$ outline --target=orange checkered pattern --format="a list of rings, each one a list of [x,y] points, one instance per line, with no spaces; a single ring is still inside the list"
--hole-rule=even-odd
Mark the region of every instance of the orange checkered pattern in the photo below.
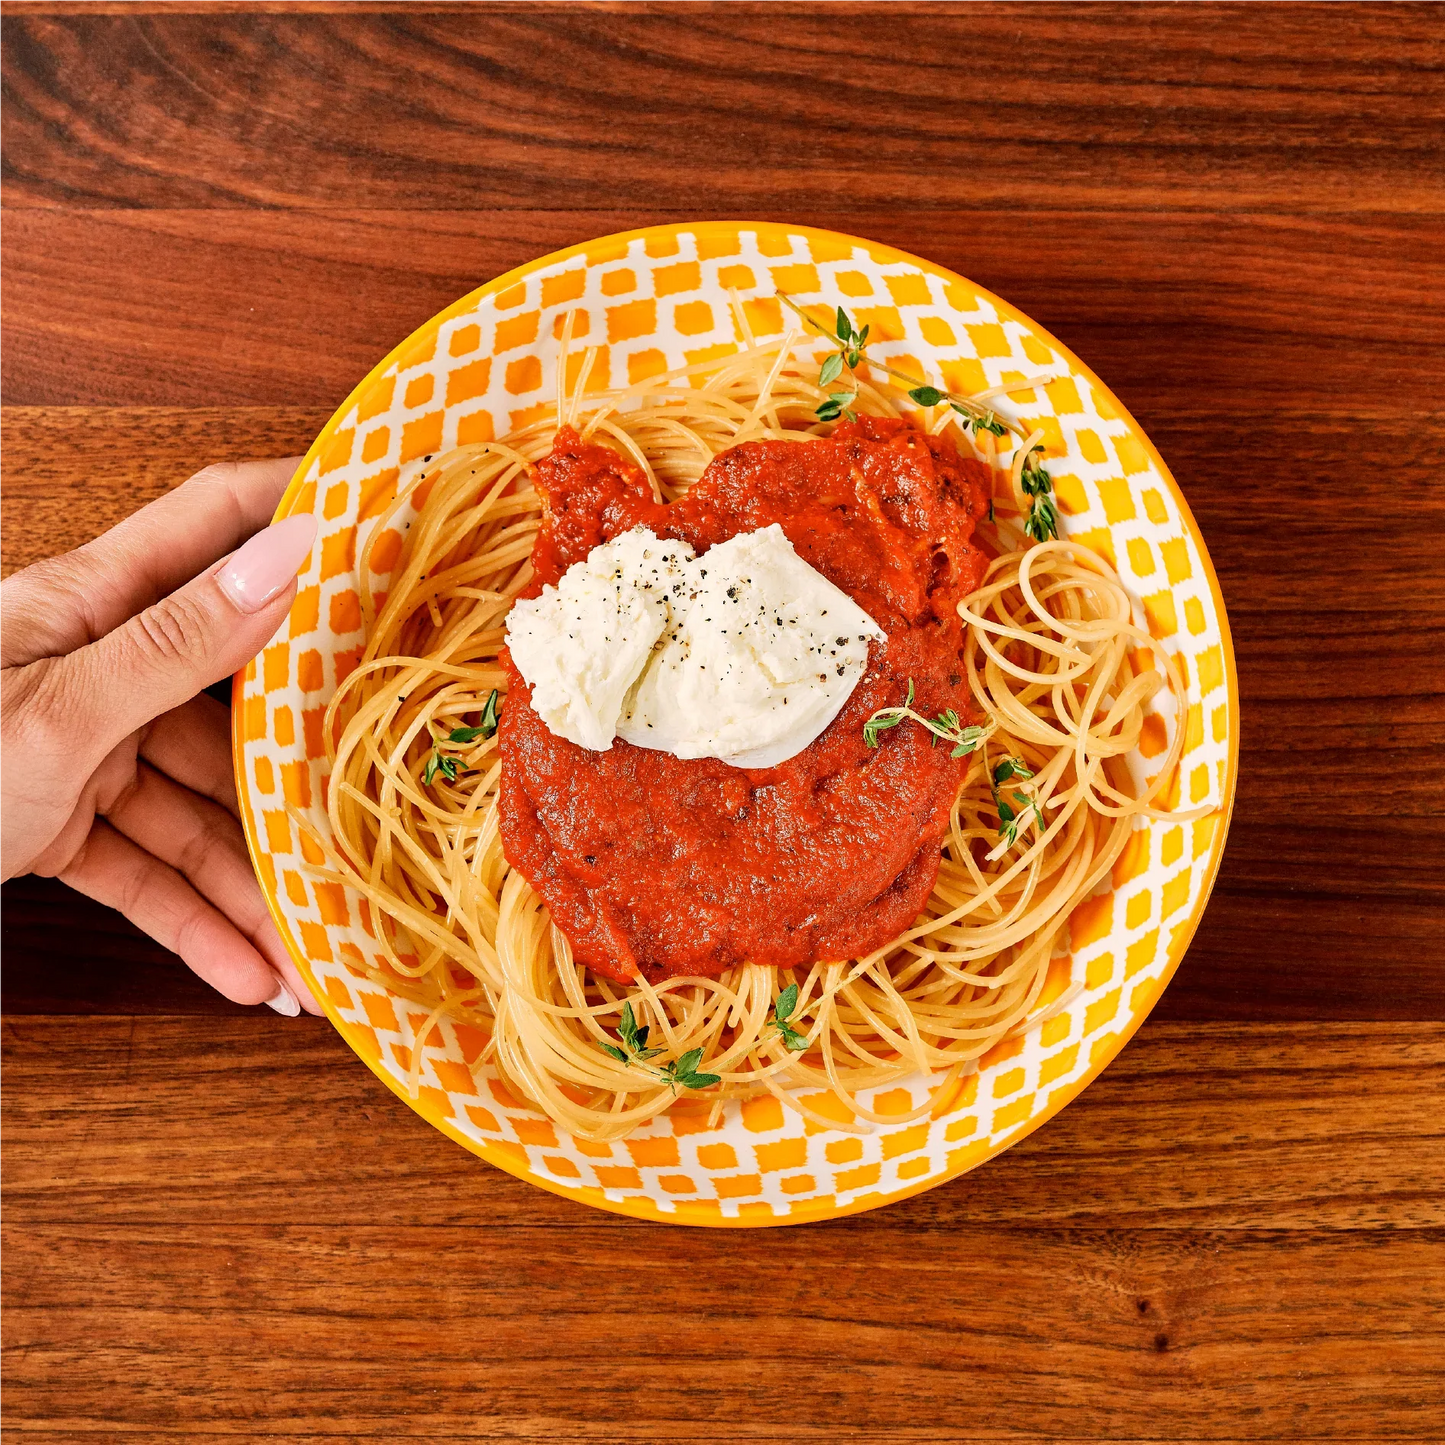
[[[1219,803],[1217,814],[1192,824],[1157,823],[1139,830],[1104,885],[1071,918],[1071,956],[1054,960],[1045,1001],[1083,984],[1067,1008],[1025,1037],[995,1047],[935,1120],[877,1126],[861,1137],[807,1123],[770,1096],[730,1106],[714,1130],[695,1115],[666,1115],[620,1144],[574,1141],[475,1063],[485,1040],[473,1030],[444,1022],[424,1047],[416,1112],[476,1153],[541,1186],[606,1209],[693,1224],[776,1224],[855,1212],[932,1186],[992,1157],[1062,1107],[1116,1054],[1166,985],[1202,913],[1223,846],[1237,763],[1239,697],[1223,604],[1200,534],[1169,472],[1132,418],[1074,357],[1020,313],[965,280],[904,254],[852,237],[778,224],[705,223],[656,228],[603,239],[539,260],[474,292],[417,331],[360,384],[309,450],[278,513],[315,512],[321,531],[287,624],[239,678],[233,715],[238,776],[252,855],[283,935],[332,1020],[356,1052],[402,1097],[422,1014],[365,978],[357,967],[376,951],[360,897],[306,875],[320,851],[291,824],[285,801],[306,813],[324,834],[322,715],[328,697],[361,655],[357,557],[407,462],[462,443],[486,441],[537,418],[548,403],[564,320],[572,312],[574,340],[602,348],[588,385],[604,389],[731,353],[742,343],[728,299],[735,293],[756,336],[782,331],[778,289],[805,303],[844,304],[859,325],[871,325],[870,353],[963,393],[1055,371],[1063,378],[996,403],[1020,422],[1041,427],[1066,534],[1110,557],[1140,602],[1140,619],[1183,668],[1189,693],[1182,717],[1166,704],[1145,729],[1143,772],[1182,726],[1185,748],[1168,800]],[[870,1106],[883,1115],[905,1115],[927,1095],[922,1078],[876,1091]],[[378,587],[398,554],[400,534],[379,538],[371,556]],[[824,1117],[839,1118],[837,1101],[818,1093],[799,1096]]]

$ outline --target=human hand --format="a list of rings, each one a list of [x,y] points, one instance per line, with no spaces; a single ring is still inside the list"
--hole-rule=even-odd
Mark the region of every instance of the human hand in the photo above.
[[[238,670],[264,646],[285,619],[295,593],[295,577],[315,539],[315,519],[307,514],[265,526],[296,466],[293,460],[211,466],[88,545],[16,573],[0,587],[0,732],[4,758],[0,877],[32,872],[53,876],[122,913],[228,998],[243,1004],[266,1003],[281,1013],[319,1012],[271,922],[248,857],[239,819],[227,710],[201,690]]]

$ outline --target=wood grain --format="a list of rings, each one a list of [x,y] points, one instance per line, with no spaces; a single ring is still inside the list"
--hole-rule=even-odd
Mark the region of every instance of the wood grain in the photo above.
[[[852,23],[809,6],[778,15],[771,6],[608,8],[483,6],[466,13],[150,15],[16,16],[5,25],[6,202],[155,208],[261,206],[641,208],[712,206],[720,194],[744,212],[835,205],[840,192],[861,206],[986,210],[999,203],[989,176],[1004,176],[1011,205],[1151,210],[1162,203],[1198,208],[1415,211],[1439,208],[1442,33],[1434,7],[1341,6],[1219,11],[1149,6],[948,8]]]
[[[40,559],[79,547],[212,462],[294,455],[299,459],[330,415],[329,409],[300,407],[92,408],[24,408],[9,406],[0,409],[0,446],[6,457],[5,487],[0,498],[0,573],[7,575]]]
[[[1445,496],[1433,480],[1445,442],[1439,395],[1445,312],[1437,277],[1445,223],[1445,29],[1438,6],[195,4],[7,4],[0,25],[4,572],[85,541],[212,459],[297,453],[380,355],[456,296],[537,255],[608,232],[686,218],[761,216],[863,233],[958,270],[1031,314],[1094,368],[1137,416],[1177,475],[1217,564],[1234,634],[1245,723],[1235,823],[1213,901],[1154,1018],[1067,1111],[979,1172],[878,1213],[785,1232],[683,1232],[583,1210],[483,1165],[428,1128],[363,1069],[326,1025],[229,1006],[112,913],[34,877],[4,886],[4,1428],[18,1439],[405,1441],[1050,1441],[1054,1443],[1438,1440],[1445,1411],[1445,747]]]
[[[232,405],[336,405],[387,350],[435,312],[488,279],[552,250],[639,225],[737,214],[729,197],[696,208],[551,212],[451,209],[440,211],[69,210],[7,207],[4,385],[8,405],[212,405],[220,394]],[[1434,283],[1443,224],[1437,215],[1288,216],[1154,210],[1146,214],[1017,209],[936,212],[805,209],[795,202],[781,208],[779,219],[850,231],[929,257],[1007,298],[1078,353],[1133,410],[1172,411],[1179,406],[1250,415],[1312,399],[1342,417],[1439,413],[1431,378],[1445,338],[1445,300]]]
[[[9,1385],[78,1435],[130,1424],[240,1437],[377,1430],[392,1439],[743,1440],[873,1440],[911,1426],[916,1440],[1039,1439],[1070,1427],[1079,1398],[1095,1399],[1100,1431],[1130,1436],[1143,1421],[1166,1439],[1219,1432],[1251,1439],[1432,1438],[1444,1403],[1438,1231],[1376,1237],[1342,1233],[1219,1236],[1208,1231],[1074,1231],[1025,1237],[982,1221],[930,1239],[875,1225],[866,1254],[847,1232],[816,1228],[793,1238],[781,1268],[775,1239],[703,1233],[688,1240],[688,1290],[679,1296],[676,1236],[664,1226],[560,1231],[484,1224],[444,1229],[349,1221],[341,1227],[289,1221],[251,1227],[61,1224],[5,1233],[21,1269],[46,1267],[43,1312],[19,1289],[7,1310],[15,1342]],[[963,1260],[969,1260],[966,1306],[952,1293]],[[278,1279],[287,1280],[284,1313],[266,1297]]]
[[[483,1223],[635,1231],[636,1221],[598,1216],[483,1165],[425,1124],[363,1068],[323,1020],[275,1022],[252,1014],[225,1018],[96,1018],[80,1029],[71,1017],[6,1017],[6,1217],[15,1227],[89,1221],[111,1225],[262,1225],[282,1218],[340,1227],[353,1220],[442,1229]],[[1445,1227],[1445,1129],[1437,1105],[1445,1084],[1445,1024],[1176,1024],[1151,1020],[1111,1067],[1064,1113],[981,1171],[872,1215],[839,1221],[829,1228],[868,1240],[878,1226],[942,1236],[980,1222],[1020,1229],[1398,1230]],[[189,1145],[204,1132],[204,1151]]]
[[[686,1288],[679,1291],[676,1231],[589,1212],[478,1165],[415,1118],[317,1022],[114,1020],[77,1033],[67,1018],[7,1021],[8,1395],[80,1436],[126,1425],[221,1434],[381,1433],[390,1438],[606,1439],[696,1438],[776,1439],[767,1401],[806,1394],[794,1439],[1033,1437],[1067,1428],[1085,1398],[1101,1435],[1234,1438],[1431,1437],[1433,1411],[1445,1406],[1445,1187],[1437,1102],[1445,1079],[1445,1028],[1423,1025],[1147,1027],[1102,1079],[1060,1118],[984,1170],[874,1215],[791,1232],[782,1266],[778,1234],[688,1234]],[[625,1346],[624,1366],[598,1372],[579,1396],[559,1366]],[[913,1437],[921,1415],[963,1395],[971,1402]],[[645,1421],[628,1413],[639,1389],[648,1399]]]

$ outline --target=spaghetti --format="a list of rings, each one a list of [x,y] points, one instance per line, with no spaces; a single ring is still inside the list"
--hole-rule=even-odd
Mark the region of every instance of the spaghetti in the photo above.
[[[497,738],[465,726],[507,682],[499,655],[508,607],[526,585],[541,512],[529,475],[562,424],[633,459],[661,502],[679,498],[719,453],[750,439],[808,441],[829,431],[815,415],[825,393],[806,375],[810,344],[797,335],[747,345],[733,357],[683,369],[619,392],[588,393],[594,351],[571,352],[567,320],[553,414],[493,443],[462,448],[412,465],[358,559],[366,649],[326,711],[330,839],[313,834],[328,860],[318,872],[363,894],[380,958],[356,966],[426,1012],[412,1051],[411,1085],[416,1090],[425,1042],[442,1017],[479,1027],[488,1040],[476,1066],[491,1060],[508,1086],[577,1137],[615,1140],[674,1104],[719,1113],[725,1099],[766,1092],[820,1126],[861,1132],[880,1119],[859,1096],[914,1072],[931,1080],[931,1096],[910,1117],[944,1113],[983,1053],[1065,1007],[1073,993],[1050,969],[1066,952],[1069,914],[1112,869],[1138,818],[1201,816],[1160,807],[1183,746],[1180,726],[1147,785],[1131,769],[1151,699],[1164,688],[1182,705],[1184,687],[1175,663],[1135,622],[1132,601],[1105,559],[1072,541],[1030,544],[1004,519],[983,539],[996,554],[980,587],[961,604],[968,684],[985,724],[955,804],[932,894],[915,924],[869,956],[784,970],[744,963],[713,977],[618,983],[580,965],[528,881],[505,860],[499,831]],[[925,426],[997,466],[992,435],[973,440],[947,405],[914,413]],[[902,393],[865,360],[855,406],[874,415],[901,416]],[[997,472],[999,511],[1023,511],[1020,474],[1039,436],[1032,435]],[[627,1057],[617,1038],[646,1027],[655,1058]],[[397,550],[384,594],[371,589],[387,546]],[[702,1092],[679,1086],[678,1074],[718,1079]],[[831,1094],[826,1114],[798,1096]]]

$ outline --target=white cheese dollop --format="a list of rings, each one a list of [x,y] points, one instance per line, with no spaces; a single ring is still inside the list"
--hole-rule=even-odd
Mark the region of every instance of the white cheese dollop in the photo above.
[[[594,751],[610,750],[625,699],[671,620],[667,597],[684,595],[691,584],[684,565],[695,555],[688,544],[662,541],[646,528],[636,528],[598,547],[567,570],[556,586],[546,586],[539,598],[516,601],[507,618],[507,642],[514,662],[531,687],[533,708],[554,734]]]
[[[767,768],[793,757],[822,733],[844,705],[866,668],[869,639],[885,640],[884,632],[852,599],[799,557],[777,524],[722,542],[687,566],[694,578],[684,614],[643,672],[622,713],[617,733],[632,743],[666,751],[682,758],[714,757],[738,767]]]
[[[684,543],[664,542],[641,527],[597,548],[536,600],[516,603],[508,620],[508,643],[515,663],[532,688],[533,706],[553,733],[597,751],[610,749],[613,736],[683,758],[714,757],[737,767],[767,768],[792,758],[817,738],[841,710],[866,668],[868,643],[887,636],[862,608],[798,556],[777,524],[721,542],[700,558]]]

